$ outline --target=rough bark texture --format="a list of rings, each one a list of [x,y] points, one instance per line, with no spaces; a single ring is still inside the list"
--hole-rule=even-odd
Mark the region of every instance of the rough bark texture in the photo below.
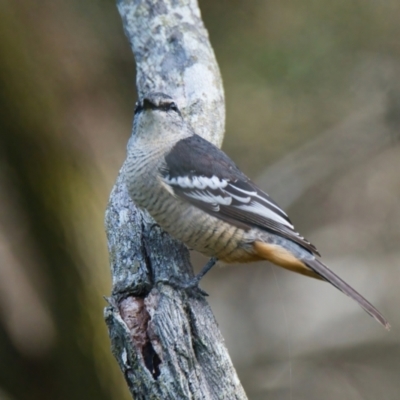
[[[193,276],[187,249],[160,229],[147,214],[137,209],[130,199],[126,189],[123,165],[112,192],[106,214],[106,222],[113,282],[112,296],[105,311],[105,317],[109,330],[113,352],[124,374],[134,399],[246,399],[211,310],[204,298],[174,289],[169,283],[172,279],[185,280]],[[137,84],[139,97],[149,91],[160,91],[170,95],[176,99],[184,117],[189,121],[197,133],[219,146],[223,139],[225,111],[222,84],[217,64],[195,0],[176,1],[134,0],[118,0],[117,4],[123,21],[124,28],[132,46],[137,65]]]

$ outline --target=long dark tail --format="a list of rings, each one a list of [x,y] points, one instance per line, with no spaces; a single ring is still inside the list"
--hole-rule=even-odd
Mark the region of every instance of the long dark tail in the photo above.
[[[330,283],[345,294],[356,301],[364,310],[374,318],[388,330],[390,329],[390,325],[388,322],[378,310],[362,296],[320,261],[316,259],[312,260],[302,260],[305,264],[324,280]]]

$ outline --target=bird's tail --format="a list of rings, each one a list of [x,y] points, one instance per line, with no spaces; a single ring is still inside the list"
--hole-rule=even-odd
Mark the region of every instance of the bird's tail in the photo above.
[[[388,330],[390,329],[390,324],[376,308],[354,289],[332,271],[320,261],[316,259],[310,260],[302,260],[306,265],[318,275],[322,277],[326,281],[330,283],[345,294],[357,302],[363,309],[380,323]]]
[[[390,324],[377,309],[355,290],[327,267],[323,263],[316,259],[299,259],[286,249],[281,246],[258,241],[253,244],[256,253],[260,258],[268,260],[286,269],[308,276],[324,280],[330,283],[345,294],[354,300],[369,314],[373,317],[388,330],[390,329]]]

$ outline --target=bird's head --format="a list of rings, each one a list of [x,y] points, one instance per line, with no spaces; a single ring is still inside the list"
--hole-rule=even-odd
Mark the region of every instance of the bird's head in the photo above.
[[[183,119],[176,103],[171,97],[165,94],[156,92],[147,94],[136,104],[133,134],[132,139],[139,140],[147,142],[172,141],[178,140],[183,137],[188,136],[188,131],[187,126]]]

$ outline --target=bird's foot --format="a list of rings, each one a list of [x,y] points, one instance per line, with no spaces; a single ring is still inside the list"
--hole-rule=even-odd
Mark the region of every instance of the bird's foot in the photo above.
[[[198,286],[201,280],[207,272],[209,272],[213,266],[217,263],[218,259],[214,257],[212,257],[197,275],[193,278],[184,284],[185,286],[185,290],[193,290],[198,293],[199,293],[204,296],[208,296],[208,294]]]
[[[195,293],[197,293],[205,297],[208,296],[209,296],[208,293],[199,287],[200,279],[197,279],[197,276],[192,279],[184,283],[183,288],[183,289],[187,291],[191,291]]]
[[[208,271],[217,263],[218,259],[214,257],[212,257],[198,274],[193,278],[188,281],[183,282],[174,277],[170,278],[170,279],[164,283],[167,283],[176,289],[180,289],[182,290],[189,291],[195,294],[199,294],[203,296],[208,296],[208,293],[198,287],[201,280]]]
[[[200,279],[197,279],[197,276],[185,282],[184,282],[174,277],[165,282],[171,286],[175,289],[179,290],[183,290],[190,293],[197,294],[204,296],[208,296],[208,293],[203,290],[198,286],[199,284]]]

